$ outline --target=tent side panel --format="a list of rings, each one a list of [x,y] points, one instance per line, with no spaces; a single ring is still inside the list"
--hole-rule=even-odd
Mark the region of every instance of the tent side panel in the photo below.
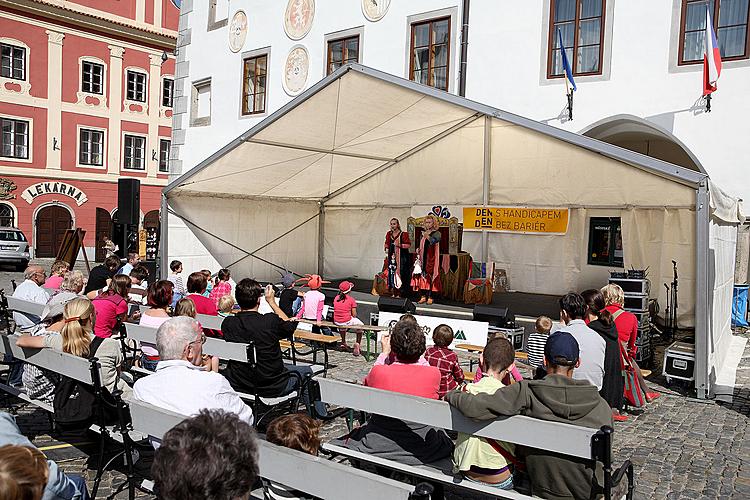
[[[314,202],[293,202],[268,199],[262,200],[179,195],[169,199],[170,207],[181,216],[189,229],[221,267],[230,266],[234,280],[250,277],[260,280],[278,281],[278,266],[302,274],[317,271],[318,204]],[[170,241],[172,253],[169,258],[180,258],[182,253],[189,254],[194,251],[190,247],[180,248],[177,241]],[[257,250],[255,257],[246,255]],[[186,271],[195,271],[186,265]]]

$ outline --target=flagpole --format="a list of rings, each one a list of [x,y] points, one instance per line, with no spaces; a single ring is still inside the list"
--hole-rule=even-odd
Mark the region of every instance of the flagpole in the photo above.
[[[569,88],[569,83],[566,75],[564,75],[565,84],[566,88],[566,93],[568,113],[568,117],[571,122],[573,118],[573,97],[572,92]]]

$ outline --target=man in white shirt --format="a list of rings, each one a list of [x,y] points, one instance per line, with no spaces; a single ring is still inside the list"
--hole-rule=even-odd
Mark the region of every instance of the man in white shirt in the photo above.
[[[133,395],[135,399],[187,416],[195,415],[202,409],[220,409],[237,414],[240,419],[252,425],[253,421],[252,411],[240,398],[223,376],[215,372],[205,371],[202,367],[202,346],[205,341],[205,336],[198,322],[188,317],[177,317],[164,322],[157,331],[156,341],[160,359],[154,374],[145,377],[135,382]]]
[[[582,296],[571,292],[560,298],[561,319],[565,325],[559,331],[569,332],[578,342],[580,350],[580,366],[574,370],[573,379],[588,381],[601,390],[603,382],[604,370],[605,340],[594,331],[588,327],[583,319],[586,311],[586,305]]]
[[[29,265],[24,272],[25,281],[18,286],[12,295],[13,297],[41,304],[46,304],[49,299],[49,295],[42,287],[46,279],[46,274],[42,267],[38,265]],[[26,333],[38,324],[40,320],[38,316],[28,314],[19,312],[14,312],[13,317],[17,327],[22,333]]]
[[[129,275],[133,269],[140,261],[140,257],[138,253],[134,253],[130,252],[132,253],[128,253],[127,260],[125,264],[118,269],[117,274],[122,274]]]

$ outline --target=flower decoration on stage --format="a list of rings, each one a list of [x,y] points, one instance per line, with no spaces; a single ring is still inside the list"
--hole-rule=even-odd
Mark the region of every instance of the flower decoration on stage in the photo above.
[[[447,219],[451,217],[451,213],[448,207],[445,207],[437,205],[432,207],[432,212],[431,210],[430,215],[433,215],[437,217]]]

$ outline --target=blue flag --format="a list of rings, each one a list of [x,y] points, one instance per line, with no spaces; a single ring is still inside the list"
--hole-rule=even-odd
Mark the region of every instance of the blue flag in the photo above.
[[[567,79],[570,83],[574,91],[578,90],[573,77],[573,72],[566,53],[564,46],[561,31],[558,27],[559,46],[561,51],[562,62],[564,71]]]

